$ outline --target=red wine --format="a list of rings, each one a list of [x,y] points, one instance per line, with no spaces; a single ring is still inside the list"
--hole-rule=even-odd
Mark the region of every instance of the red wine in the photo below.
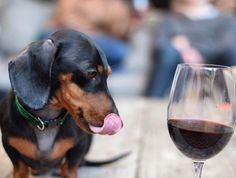
[[[183,119],[169,119],[168,122],[168,127],[170,135],[173,141],[177,147],[182,153],[191,158],[198,160],[204,160],[214,156],[223,149],[230,139],[233,133],[233,128],[222,124],[210,121],[205,120]]]

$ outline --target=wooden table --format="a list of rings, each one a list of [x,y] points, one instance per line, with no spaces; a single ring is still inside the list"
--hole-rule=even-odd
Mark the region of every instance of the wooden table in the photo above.
[[[192,161],[177,150],[170,138],[167,129],[166,121],[167,101],[151,100],[143,98],[132,98],[124,99],[118,98],[116,102],[124,122],[124,127],[121,132],[114,136],[96,136],[90,152],[87,159],[96,160],[103,160],[128,151],[132,151],[131,155],[113,164],[97,168],[89,168],[87,167],[79,169],[79,178],[178,178],[194,178]],[[233,136],[230,142],[222,152],[213,158],[206,161],[203,172],[203,178],[236,178],[236,136]],[[1,159],[0,162],[0,178],[5,178],[9,173],[12,166],[1,147],[0,152]]]

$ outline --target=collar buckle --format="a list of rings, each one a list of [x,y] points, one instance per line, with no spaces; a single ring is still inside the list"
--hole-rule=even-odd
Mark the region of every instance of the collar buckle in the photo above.
[[[45,125],[43,121],[38,117],[37,120],[38,118],[39,124],[36,125],[39,130],[43,131],[45,129]]]

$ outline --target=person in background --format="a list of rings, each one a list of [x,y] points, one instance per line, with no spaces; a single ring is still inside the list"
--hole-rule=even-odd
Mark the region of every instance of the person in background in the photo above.
[[[133,30],[135,22],[135,12],[133,8],[132,1],[128,0],[92,0],[88,1],[80,0],[58,0],[53,18],[50,21],[41,38],[47,37],[51,33],[61,28],[71,28],[85,33],[92,37],[95,41],[102,49],[105,53],[108,59],[109,64],[113,67],[113,71],[122,68],[123,59],[124,60],[129,48],[127,42],[129,39],[130,34]]]
[[[149,78],[144,93],[145,96],[152,97],[165,97],[170,88],[176,68],[179,63],[194,63],[199,64],[203,63],[216,64],[231,66],[236,64],[236,22],[234,16],[220,12],[216,7],[212,5],[210,0],[172,0],[170,3],[170,13],[166,16],[162,22],[156,25],[153,40],[152,68],[150,71]]]
[[[228,13],[234,13],[235,15],[236,11],[236,0],[226,0],[228,1],[224,0],[213,0],[212,3],[218,8],[222,11]]]

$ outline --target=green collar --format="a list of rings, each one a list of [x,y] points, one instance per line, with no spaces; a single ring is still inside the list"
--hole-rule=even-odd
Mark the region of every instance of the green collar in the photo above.
[[[66,112],[66,113],[63,117],[55,118],[57,119],[45,120],[45,121],[40,118],[41,117],[36,117],[26,110],[20,103],[17,96],[15,96],[15,101],[16,107],[18,111],[21,115],[23,117],[27,120],[32,124],[36,126],[39,130],[43,130],[50,125],[61,125],[64,123],[66,116],[67,118],[68,112]]]

